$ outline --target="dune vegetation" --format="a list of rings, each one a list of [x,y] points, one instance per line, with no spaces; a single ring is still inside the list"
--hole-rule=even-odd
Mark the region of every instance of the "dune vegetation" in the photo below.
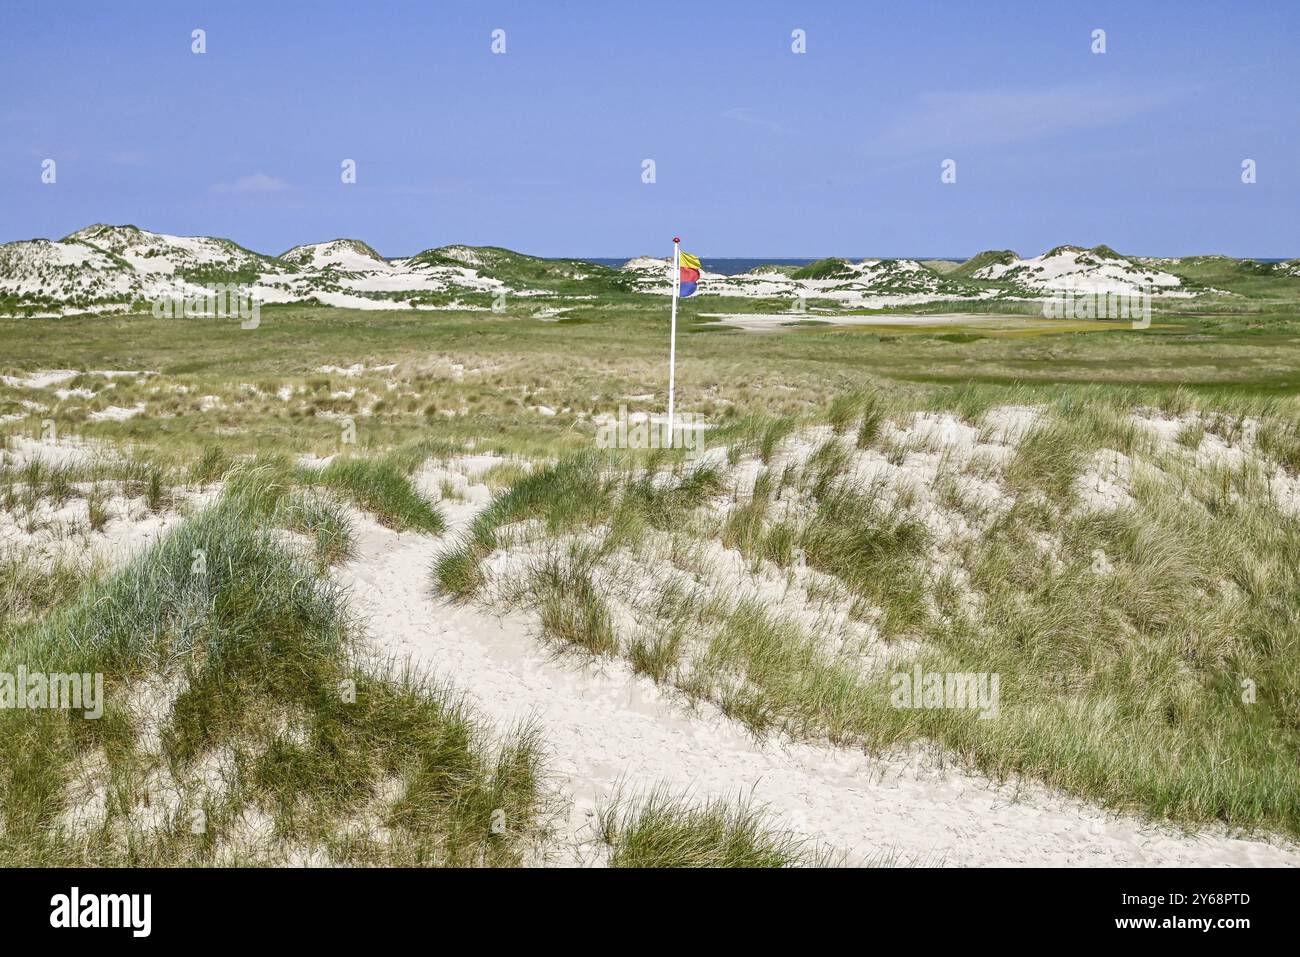
[[[172,865],[321,863],[514,866],[550,860],[566,797],[550,780],[546,726],[493,726],[468,701],[453,669],[426,669],[377,648],[374,624],[356,613],[338,570],[358,561],[359,521],[433,542],[421,580],[439,607],[524,616],[539,647],[579,668],[617,662],[688,709],[710,709],[754,736],[878,754],[926,748],[966,772],[1036,783],[1143,820],[1293,839],[1300,829],[1300,461],[1300,319],[1291,280],[1247,270],[1244,295],[1158,304],[1149,330],[1114,322],[1051,325],[1003,304],[1004,324],[792,327],[773,335],[718,328],[709,313],[779,306],[717,296],[683,305],[677,406],[709,424],[699,451],[598,449],[595,428],[623,407],[656,416],[664,410],[665,304],[601,272],[609,298],[528,302],[439,313],[267,305],[260,326],[136,315],[0,320],[6,351],[0,371],[0,670],[104,675],[104,715],[0,708],[0,860],[19,864]],[[613,797],[596,811],[585,839],[613,866],[781,866],[833,863],[838,857],[753,801],[657,789]],[[915,671],[1000,676],[998,711],[898,707],[893,677]],[[577,264],[527,265],[529,283],[572,291]],[[1234,279],[1214,260],[1187,267],[1206,286]],[[449,466],[479,457],[485,465],[470,484]],[[945,308],[931,301],[897,311],[917,315]],[[436,252],[450,264],[468,254],[453,246]]]

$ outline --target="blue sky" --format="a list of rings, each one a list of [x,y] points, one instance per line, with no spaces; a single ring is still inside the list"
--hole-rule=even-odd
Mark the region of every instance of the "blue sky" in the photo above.
[[[365,239],[391,257],[450,242],[503,245],[539,255],[665,255],[674,234],[703,256],[964,256],[990,247],[1031,255],[1066,241],[1142,254],[1300,255],[1300,4],[1293,2],[996,3],[857,2],[787,3],[435,2],[5,2],[0,34],[0,240],[61,236],[91,222],[132,223],[167,233],[224,235],[265,253],[345,235]],[[791,30],[806,30],[807,53],[791,53]],[[356,160],[357,183],[340,183],[342,160]],[[190,52],[194,28],[207,30],[207,53]],[[492,55],[490,32],[506,30],[506,54]],[[1258,182],[1241,184],[1241,162],[1256,160]],[[41,184],[41,161],[57,162],[57,183]],[[1107,53],[1090,52],[1093,29],[1106,30]],[[957,162],[957,182],[940,183],[940,164]],[[657,182],[642,184],[642,160],[655,160]]]

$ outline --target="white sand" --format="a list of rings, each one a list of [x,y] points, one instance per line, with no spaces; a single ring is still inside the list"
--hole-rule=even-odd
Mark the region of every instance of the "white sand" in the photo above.
[[[42,389],[62,383],[83,373],[76,370],[39,370],[23,376],[0,376],[0,381],[12,388]],[[84,374],[101,376],[110,380],[119,377],[148,376],[157,375],[155,371],[141,370],[89,370]]]
[[[62,437],[56,442],[46,442],[23,435],[15,434],[8,438],[8,448],[0,451],[0,459],[11,468],[19,468],[34,460],[38,460],[51,467],[60,467],[91,464],[98,460],[117,458],[117,450],[97,442],[83,440],[79,437]]]
[[[444,604],[432,595],[429,572],[441,542],[419,534],[394,532],[358,515],[358,555],[337,573],[351,589],[353,607],[368,618],[374,642],[385,651],[408,656],[453,682],[500,728],[531,718],[540,724],[558,794],[572,802],[550,853],[551,863],[599,863],[603,860],[590,825],[593,807],[616,793],[637,794],[661,784],[698,798],[749,795],[794,832],[844,852],[848,863],[865,863],[888,855],[900,861],[957,865],[1300,865],[1300,848],[1262,840],[1237,839],[1215,828],[1196,836],[1110,814],[1035,785],[997,785],[981,776],[943,768],[922,752],[879,758],[832,746],[774,741],[760,743],[708,705],[691,711],[619,661],[594,668],[571,658],[551,658],[534,636],[534,623],[525,615],[494,616],[475,609]],[[446,501],[454,526],[444,541],[469,523],[476,506]]]
[[[921,749],[879,758],[831,745],[772,739],[761,743],[708,704],[691,709],[619,660],[592,667],[573,657],[553,658],[536,638],[536,622],[525,613],[502,616],[447,604],[433,596],[429,573],[438,550],[466,527],[491,494],[480,477],[505,458],[474,454],[424,468],[418,481],[430,494],[449,481],[465,499],[443,501],[453,527],[441,538],[392,531],[356,512],[357,556],[336,572],[379,650],[411,658],[456,685],[498,729],[534,719],[548,750],[549,785],[563,804],[548,863],[601,864],[604,856],[591,827],[593,808],[617,794],[632,795],[660,786],[699,798],[748,796],[771,812],[777,824],[843,853],[848,864],[882,859],[951,865],[1300,866],[1300,847],[1274,839],[1246,839],[1214,826],[1193,834],[1110,813],[1032,783],[997,784],[980,775],[949,767]],[[51,559],[84,550],[117,565],[167,531],[180,515],[149,516],[138,501],[113,498],[105,533],[87,532],[84,500],[41,515],[36,533],[10,519],[0,522],[2,543]],[[979,430],[945,413],[917,414],[891,432],[977,453],[989,452]],[[1033,407],[1003,407],[985,418],[997,442],[1015,442],[1041,415]],[[1095,459],[1088,478],[1113,483],[1098,491],[1096,507],[1112,507],[1124,497],[1125,464],[1111,455]],[[102,450],[79,444],[48,446],[22,439],[6,455],[18,460],[37,455],[84,460]],[[939,452],[913,452],[900,468],[870,457],[854,465],[857,470],[893,469],[929,478]],[[828,435],[824,428],[789,436],[777,453],[780,461],[803,459]],[[1110,562],[1102,553],[1094,556],[1097,573],[1105,574]],[[197,507],[216,493],[211,489],[186,503]],[[1176,436],[1173,424],[1151,425],[1154,430]]]
[[[134,417],[144,412],[146,408],[145,403],[138,403],[132,407],[110,406],[102,410],[89,413],[88,418],[93,421],[123,421]]]
[[[0,376],[0,381],[9,386],[19,388],[40,389],[61,383],[78,375],[77,370],[41,370],[22,377],[12,376]]]
[[[1046,291],[1057,290],[1094,293],[1131,292],[1146,285],[1157,291],[1169,294],[1182,284],[1177,276],[1155,269],[1138,269],[1130,260],[1105,258],[1087,250],[1063,247],[1033,258],[989,265],[977,271],[974,277],[982,279],[1014,281],[1022,287]]]

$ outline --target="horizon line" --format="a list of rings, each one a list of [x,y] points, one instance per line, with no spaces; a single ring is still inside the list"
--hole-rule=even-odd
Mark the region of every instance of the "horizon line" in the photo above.
[[[807,260],[811,262],[832,257],[857,262],[866,259],[965,262],[984,252],[1001,251],[1007,247],[988,247],[967,255],[926,255],[922,256],[888,255],[851,256],[833,253],[819,256],[706,254],[699,258],[713,260],[761,260],[769,262],[780,260]],[[295,248],[339,241],[356,240],[375,248],[371,241],[352,236],[337,236],[330,239],[295,244],[279,253],[262,252],[229,237],[210,234],[168,234],[131,223],[114,224],[95,222],[57,238],[41,236],[0,241],[0,245],[34,241],[65,242],[75,233],[93,226],[108,226],[112,228],[134,228],[159,235],[175,235],[181,238],[224,239],[267,258],[278,258]],[[493,243],[479,244],[452,241],[424,248],[413,253],[393,255],[379,254],[386,261],[411,258],[422,253],[450,246],[465,246],[471,248],[493,247],[541,259],[566,259],[586,261],[603,260],[621,260],[625,262],[638,258],[671,258],[671,252],[660,256],[649,253],[641,253],[630,256],[599,256],[529,253],[510,246]],[[1125,253],[1115,250],[1120,256],[1168,259],[1220,256],[1228,259],[1262,261],[1287,261],[1300,258],[1300,254],[1279,256],[1251,255],[1246,256],[1198,252],[1177,254]],[[1073,246],[1073,243],[1059,243],[1043,250],[1039,255],[1061,246]],[[1025,259],[1018,250],[1011,249],[1018,258]],[[1077,246],[1085,250],[1096,247]]]

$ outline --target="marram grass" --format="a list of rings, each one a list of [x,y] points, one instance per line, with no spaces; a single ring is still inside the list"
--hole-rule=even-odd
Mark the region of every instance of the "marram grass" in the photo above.
[[[314,564],[275,541],[267,517],[303,528],[329,529],[321,559],[332,556],[346,531],[328,505],[292,499],[255,475],[120,570],[86,587],[65,606],[38,621],[8,602],[8,640],[0,651],[0,671],[103,672],[107,709],[98,722],[67,711],[0,711],[0,860],[7,864],[90,865],[331,862],[430,865],[518,865],[539,831],[541,760],[537,731],[523,727],[500,739],[491,736],[454,690],[398,663],[362,656],[342,594]],[[110,798],[99,811],[85,809],[84,768],[103,766]],[[248,829],[259,817],[271,821],[273,836]]]

